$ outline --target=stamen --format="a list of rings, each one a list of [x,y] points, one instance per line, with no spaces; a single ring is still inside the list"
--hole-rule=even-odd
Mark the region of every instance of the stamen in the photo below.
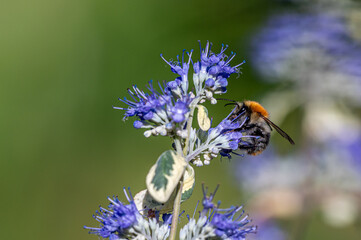
[[[128,187],[128,190],[131,202],[132,201],[134,201],[133,197],[130,190],[130,187]],[[129,202],[130,202],[130,201],[129,200]]]
[[[208,187],[203,186],[206,184],[202,183],[202,188],[203,194],[206,198],[207,191],[208,189]]]
[[[235,121],[245,113],[247,111],[242,111],[236,118],[231,121],[233,123]],[[241,126],[244,124],[239,125]],[[246,118],[247,118],[247,117],[246,116]]]
[[[213,198],[215,195],[220,185],[221,184],[217,184],[217,185],[214,192],[213,193],[212,195],[211,193],[211,198],[213,201]]]
[[[127,108],[124,108],[112,106],[113,109],[122,110],[127,110]]]
[[[191,53],[187,53],[189,57],[188,64],[187,62],[188,66],[192,60],[191,57],[192,57],[193,49],[189,52]]]
[[[207,41],[206,48],[205,49],[206,57],[208,57],[208,54],[209,50],[208,52],[209,48],[209,41]]]
[[[169,63],[163,56],[163,54],[160,54],[160,57],[172,68],[174,68],[174,66]]]
[[[196,211],[200,201],[198,200],[197,204],[194,211],[192,218],[194,218]],[[188,216],[188,215],[187,214],[187,216]]]
[[[226,65],[228,65],[231,60],[236,56],[236,53],[233,53],[232,51],[231,55],[225,64]]]
[[[233,151],[232,150],[232,154],[242,157],[244,157],[244,154],[240,154]]]
[[[201,41],[199,40],[198,39],[200,51],[200,58],[202,55],[202,50],[203,50],[201,45]]]
[[[245,63],[247,62],[245,61],[244,59],[241,63],[233,67],[236,68],[244,64]]]
[[[186,50],[187,49],[183,49],[182,58],[182,65],[180,66],[183,66],[184,62],[184,54]]]
[[[231,112],[225,119],[228,119],[231,115],[236,109],[238,107],[235,107]]]
[[[209,50],[209,54],[211,54],[211,49],[213,45],[211,42],[210,44],[208,52]]]
[[[130,199],[128,195],[125,187],[123,187],[123,191],[128,201],[129,203],[130,201]]]
[[[244,121],[240,124],[240,127],[242,127],[248,119],[248,117],[246,117]]]

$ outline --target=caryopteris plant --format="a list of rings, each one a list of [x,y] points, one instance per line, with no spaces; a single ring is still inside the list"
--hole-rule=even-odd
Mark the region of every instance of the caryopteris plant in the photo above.
[[[122,203],[116,198],[108,198],[110,204],[107,209],[101,207],[93,217],[100,223],[100,227],[86,227],[91,233],[110,240],[127,239],[175,239],[177,232],[177,226],[180,213],[180,204],[188,199],[192,194],[195,183],[195,172],[192,166],[201,166],[210,164],[211,160],[221,155],[230,158],[234,150],[249,147],[251,136],[246,136],[240,130],[243,123],[226,118],[217,125],[212,127],[212,122],[208,116],[208,110],[202,104],[209,100],[213,104],[218,103],[214,95],[227,93],[228,79],[233,73],[240,73],[239,69],[243,62],[231,67],[231,62],[236,53],[226,54],[227,46],[223,45],[218,53],[211,52],[212,45],[208,41],[204,49],[200,43],[200,60],[193,62],[192,57],[193,50],[189,52],[183,51],[182,57],[177,56],[177,61],[168,61],[161,55],[162,59],[168,64],[173,72],[178,75],[175,80],[167,82],[149,83],[146,91],[141,90],[135,85],[128,90],[129,98],[120,99],[124,106],[114,108],[125,112],[123,119],[134,118],[134,128],[145,130],[144,137],[158,136],[169,136],[173,142],[172,148],[160,154],[154,165],[150,169],[146,177],[146,189],[132,197],[129,189],[124,191],[129,204]],[[220,202],[213,204],[214,193],[207,195],[207,189],[203,188],[204,196],[202,202],[203,209],[199,213],[198,218],[188,216],[189,221],[179,232],[179,239],[245,239],[247,234],[255,232],[256,228],[252,226],[247,226],[250,220],[243,216],[242,207],[233,206],[227,209],[220,209]],[[190,66],[193,67],[193,80],[190,88],[189,73]],[[193,124],[194,115],[196,110],[197,124]]]

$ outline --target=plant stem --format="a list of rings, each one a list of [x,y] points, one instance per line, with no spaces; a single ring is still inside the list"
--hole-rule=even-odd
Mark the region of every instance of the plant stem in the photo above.
[[[173,214],[171,226],[170,235],[169,239],[171,240],[175,240],[178,222],[179,217],[181,200],[183,185],[183,180],[184,174],[180,180],[179,185],[173,207]],[[199,98],[192,107],[191,106],[189,117],[187,121],[187,133],[188,135],[185,141],[185,144],[183,150],[183,156],[186,157],[188,153],[189,139],[190,133],[192,128],[193,116],[196,107],[199,101]],[[176,139],[175,138],[175,142],[177,150],[178,151],[180,144],[180,142]]]
[[[184,154],[183,153],[182,150],[181,143],[180,139],[176,138],[175,137],[174,141],[177,153],[180,155]]]
[[[189,143],[189,137],[192,126],[193,116],[195,109],[197,104],[196,103],[193,107],[192,105],[187,123],[187,132],[188,136],[185,141],[185,145],[183,151],[184,156],[187,156],[187,152]]]
[[[179,183],[179,188],[178,188],[176,197],[174,203],[174,205],[173,210],[174,208],[173,214],[171,226],[170,235],[170,240],[175,240],[177,228],[179,216],[180,208],[181,197],[182,193],[183,183],[183,176]]]

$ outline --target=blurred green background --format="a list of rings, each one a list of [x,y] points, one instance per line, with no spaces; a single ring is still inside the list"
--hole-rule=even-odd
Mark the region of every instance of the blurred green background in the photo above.
[[[98,239],[89,235],[82,225],[96,226],[97,222],[91,216],[97,209],[99,204],[106,205],[106,196],[119,195],[123,199],[122,186],[130,186],[134,194],[145,188],[145,176],[148,170],[162,152],[170,148],[170,140],[162,137],[143,138],[143,131],[134,129],[131,122],[122,122],[122,111],[113,110],[112,105],[120,105],[116,98],[125,96],[127,87],[136,84],[143,87],[149,80],[172,80],[176,77],[158,55],[162,52],[167,59],[174,58],[184,49],[193,49],[198,53],[198,40],[210,40],[217,49],[221,43],[229,44],[231,50],[237,51],[237,62],[249,59],[248,42],[252,35],[264,22],[269,14],[281,10],[287,10],[285,6],[268,0],[236,1],[158,1],[84,0],[74,1],[15,0],[1,2],[0,7],[0,100],[2,115],[0,119],[1,149],[0,171],[1,201],[1,239]],[[196,169],[196,183],[195,194],[183,205],[188,213],[192,213],[196,202],[201,198],[201,183],[205,182],[212,190],[220,182],[221,187],[217,195],[223,206],[238,203],[247,205],[247,200],[242,197],[233,175],[229,172],[233,162],[213,160],[212,165]],[[261,82],[249,65],[245,64],[240,78],[231,77],[229,91],[225,97],[237,99],[259,99],[270,87]],[[312,221],[307,239],[317,239],[321,236],[328,239],[356,239],[352,229],[331,229],[315,217]],[[216,121],[225,116],[227,110],[220,105],[208,108]]]

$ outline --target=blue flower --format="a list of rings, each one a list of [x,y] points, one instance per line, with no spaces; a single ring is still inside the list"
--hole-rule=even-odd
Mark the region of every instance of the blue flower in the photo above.
[[[175,83],[173,82],[170,84],[174,87],[176,82],[177,84],[177,85],[181,87],[182,90],[185,94],[188,90],[188,84],[189,86],[188,79],[188,73],[191,60],[191,58],[193,50],[192,49],[190,53],[187,52],[188,57],[188,61],[186,63],[184,60],[184,56],[185,50],[183,50],[182,59],[181,63],[178,54],[177,59],[178,61],[171,62],[173,61],[167,61],[163,56],[163,54],[161,54],[161,58],[171,67],[171,71],[179,75],[180,75],[180,77],[176,79]]]
[[[213,193],[211,193],[208,197],[207,194],[208,188],[206,187],[205,189],[204,184],[202,184],[203,198],[202,202],[203,208],[203,213],[205,213],[209,211],[207,210],[211,210],[215,208],[216,206],[213,202],[214,197],[218,189],[219,185],[217,185],[217,186]]]
[[[214,214],[210,223],[215,228],[215,232],[217,236],[222,237],[222,239],[246,239],[246,235],[249,233],[255,233],[256,229],[254,226],[250,227],[246,226],[250,221],[247,216],[242,217],[244,213],[242,210],[238,215],[238,213],[243,207],[233,207],[223,210],[216,210]]]
[[[194,83],[195,87],[197,93],[204,93],[207,98],[208,99],[212,100],[213,94],[222,94],[226,92],[228,83],[227,79],[234,73],[239,73],[239,67],[246,62],[244,61],[235,66],[231,66],[230,63],[234,58],[236,54],[232,52],[230,56],[226,56],[225,52],[229,46],[224,46],[223,43],[219,53],[215,53],[211,52],[212,44],[208,42],[207,43],[204,49],[200,44],[200,51],[201,59],[193,64],[194,73],[193,78]],[[203,90],[203,82],[205,88]]]
[[[188,101],[179,101],[175,103],[175,104],[171,109],[172,114],[172,118],[174,122],[179,123],[185,121],[186,115],[189,111],[189,103],[186,102]]]
[[[249,233],[256,233],[256,227],[247,225],[252,221],[248,219],[248,216],[243,216],[244,212],[240,210],[244,207],[241,207],[232,206],[227,209],[223,209],[219,208],[220,204],[220,200],[217,205],[212,202],[215,194],[218,188],[218,185],[213,193],[207,196],[207,188],[203,188],[203,192],[204,196],[202,201],[203,209],[200,214],[197,225],[196,223],[195,225],[194,214],[192,218],[193,219],[189,219],[189,223],[181,230],[182,239],[187,239],[186,236],[192,236],[196,239],[204,239],[199,236],[195,236],[194,233],[198,233],[203,236],[207,233],[207,237],[214,236],[218,237],[222,239],[244,240]]]
[[[211,51],[212,45],[209,41],[203,49],[200,42],[200,60],[193,62],[191,57],[193,50],[187,53],[189,59],[185,62],[185,49],[183,52],[181,61],[179,56],[177,56],[177,61],[167,61],[161,54],[161,58],[171,67],[171,71],[179,75],[177,79],[168,83],[168,86],[173,90],[178,88],[182,90],[183,93],[187,93],[189,84],[188,75],[190,65],[192,62],[194,71],[193,78],[193,82],[196,92],[196,96],[201,97],[205,97],[215,103],[215,99],[213,98],[213,94],[221,94],[226,92],[228,83],[227,79],[234,73],[239,73],[239,68],[244,62],[244,61],[235,66],[231,66],[230,63],[234,58],[236,54],[232,52],[229,57],[225,53],[228,47],[223,45],[219,53],[214,53]]]
[[[125,204],[119,201],[117,197],[112,198],[108,197],[108,199],[110,202],[108,209],[100,207],[100,210],[95,213],[97,214],[92,216],[99,222],[100,222],[101,226],[97,228],[84,226],[85,229],[89,229],[91,234],[95,234],[103,238],[108,238],[112,240],[120,239],[120,237],[126,234],[129,229],[137,223],[137,219],[140,215],[137,209],[129,189],[128,189],[130,197],[129,197],[124,188],[124,192],[128,200],[129,204]]]
[[[217,205],[211,203],[218,188],[218,185],[214,192],[207,197],[207,189],[203,189],[203,199],[202,203],[203,205],[203,209],[202,214],[204,215],[208,211],[208,220],[215,230],[215,234],[223,239],[245,239],[245,236],[249,233],[255,233],[257,227],[251,226],[246,226],[250,221],[247,216],[243,216],[244,211],[239,211],[244,207],[240,206],[241,207],[232,206],[227,209],[219,209],[220,200]]]
[[[192,57],[193,49],[189,52],[183,51],[182,58],[177,55],[177,61],[167,61],[161,54],[161,57],[170,67],[173,72],[179,75],[175,80],[167,82],[159,83],[159,89],[155,89],[151,80],[147,87],[148,91],[144,91],[140,89],[135,85],[128,91],[130,98],[118,99],[123,103],[127,105],[126,107],[114,107],[114,109],[119,109],[125,111],[123,120],[133,117],[137,118],[133,125],[135,129],[143,128],[150,129],[143,133],[147,137],[154,135],[172,136],[176,135],[185,138],[187,134],[184,131],[191,108],[209,99],[213,105],[218,102],[212,95],[224,93],[227,91],[228,79],[232,73],[239,73],[239,68],[243,63],[233,66],[229,64],[235,56],[235,52],[228,56],[225,53],[228,47],[223,45],[219,53],[213,53],[211,50],[211,45],[208,41],[204,50],[200,45],[201,55],[201,59],[196,62],[192,62]],[[195,92],[188,90],[189,85],[188,74],[191,62],[194,70],[193,81]],[[188,60],[184,60],[187,52]]]
[[[169,134],[173,134],[179,129],[183,129],[183,125],[177,126],[172,123],[182,123],[186,121],[187,114],[189,113],[189,105],[193,99],[191,95],[184,95],[177,87],[178,81],[160,83],[158,92],[154,87],[152,81],[150,81],[148,87],[149,92],[145,92],[136,86],[128,90],[131,99],[123,98],[125,99],[118,99],[129,106],[127,107],[112,107],[115,109],[125,110],[124,119],[131,117],[137,117],[138,119],[133,124],[134,128],[144,128],[152,129],[144,133],[147,136],[160,134],[164,136]]]
[[[233,67],[229,65],[236,54],[232,52],[229,58],[225,53],[229,45],[224,46],[222,43],[222,48],[218,54],[211,52],[212,44],[207,41],[206,47],[203,49],[200,45],[201,55],[201,60],[194,64],[199,66],[195,68],[195,74],[199,71],[207,72],[214,77],[218,79],[222,79],[220,77],[228,78],[231,74],[239,71],[238,67],[244,63],[239,64]]]
[[[271,18],[269,22],[260,34],[256,35],[253,40],[254,49],[252,62],[256,69],[268,80],[278,80],[286,79],[292,81],[295,85],[295,90],[300,92],[300,98],[305,99],[311,99],[322,96],[330,96],[330,100],[336,97],[350,99],[359,103],[361,99],[359,92],[361,91],[361,60],[361,45],[353,39],[346,22],[347,20],[340,15],[327,13],[309,14],[285,14]]]

